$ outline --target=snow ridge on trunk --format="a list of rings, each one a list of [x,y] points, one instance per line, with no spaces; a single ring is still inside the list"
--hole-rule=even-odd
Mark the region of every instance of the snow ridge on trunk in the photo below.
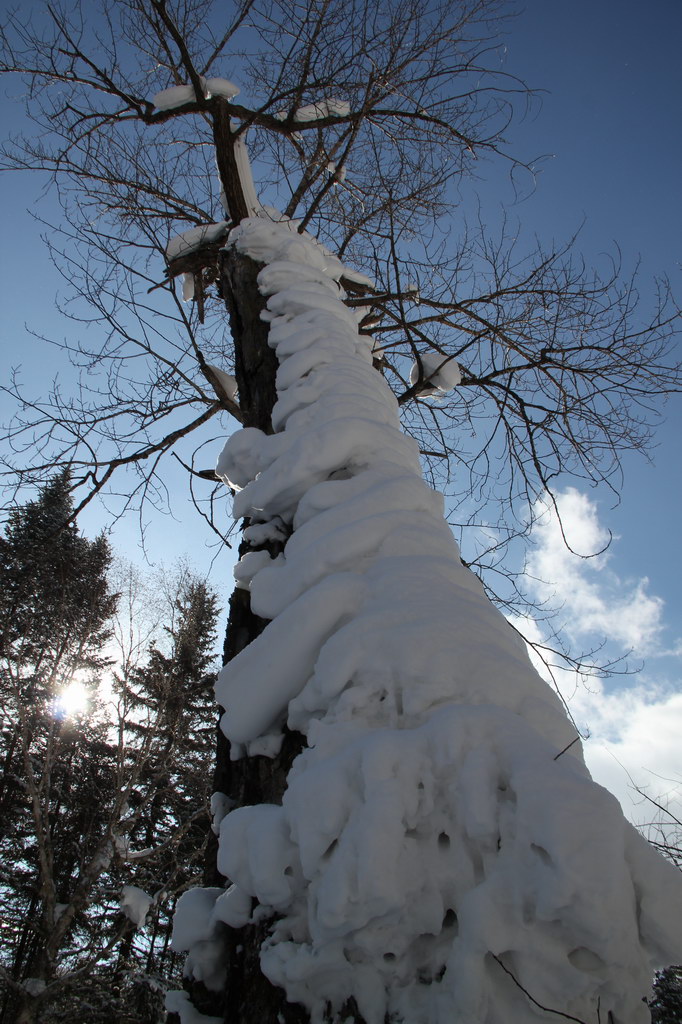
[[[682,929],[675,905],[681,881],[624,819],[615,799],[590,779],[575,734],[557,698],[532,668],[524,647],[463,564],[443,514],[443,500],[422,479],[417,446],[400,431],[396,400],[371,363],[371,348],[342,299],[340,262],[294,224],[261,216],[241,222],[228,242],[266,265],[258,279],[270,319],[269,340],[280,363],[273,436],[251,428],[234,433],[219,458],[218,473],[237,489],[234,516],[251,518],[254,545],[284,524],[294,530],[277,560],[260,551],[245,556],[236,570],[239,584],[250,588],[253,611],[272,622],[221,674],[216,691],[235,756],[277,753],[284,722],[307,735],[309,746],[294,763],[282,804],[232,809],[220,822],[219,869],[234,882],[227,899],[212,894],[213,921],[245,924],[245,896],[255,897],[257,916],[272,916],[272,932],[261,953],[265,976],[307,1007],[313,1023],[331,1019],[353,997],[366,1024],[384,1024],[386,1017],[409,1024],[527,1024],[569,1014],[569,1019],[635,1024],[649,1020],[642,998],[649,990],[652,962],[672,962],[682,946]],[[189,948],[179,907],[175,948]]]

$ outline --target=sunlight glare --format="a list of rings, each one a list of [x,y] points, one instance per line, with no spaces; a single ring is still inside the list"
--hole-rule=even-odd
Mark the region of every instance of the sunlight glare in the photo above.
[[[90,695],[88,690],[84,684],[78,680],[74,680],[68,684],[56,700],[56,707],[58,714],[65,716],[69,716],[81,714],[86,711],[89,701]]]

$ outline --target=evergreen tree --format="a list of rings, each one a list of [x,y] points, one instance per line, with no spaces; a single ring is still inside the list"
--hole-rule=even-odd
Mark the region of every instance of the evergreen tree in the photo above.
[[[37,679],[54,681],[54,673],[102,667],[101,651],[110,634],[108,624],[115,607],[115,599],[108,591],[106,575],[111,559],[110,547],[103,535],[92,541],[80,535],[72,521],[73,505],[70,490],[70,472],[64,471],[51,479],[42,489],[37,499],[11,511],[5,536],[0,539],[0,577],[3,583],[0,598],[0,653],[10,664],[22,666],[22,676],[30,666]]]
[[[0,887],[3,902],[0,1021],[63,1024],[78,1015],[91,1024],[115,1020],[121,1024],[154,1024],[163,1019],[163,993],[182,963],[170,947],[170,921],[178,895],[199,877],[209,823],[210,763],[216,727],[212,664],[218,601],[205,583],[186,573],[176,582],[163,642],[152,646],[145,664],[131,669],[118,683],[117,701],[104,704],[94,691],[102,669],[112,661],[105,653],[117,596],[110,593],[106,575],[111,556],[104,537],[90,541],[68,522],[73,512],[67,473],[49,481],[36,499],[14,510],[0,546],[2,577],[2,819]],[[81,713],[69,712],[60,695],[76,676],[91,694]],[[129,893],[151,894],[147,914],[125,902]]]
[[[113,779],[104,725],[69,719],[61,702],[70,685],[91,693],[106,660],[102,652],[110,634],[110,621],[117,599],[109,590],[106,573],[112,557],[104,536],[90,542],[70,522],[73,511],[68,471],[51,478],[35,499],[12,511],[4,537],[0,539],[0,671],[1,715],[0,838],[3,866],[1,881],[4,904],[4,963],[7,985],[0,1008],[0,1019],[12,1020],[15,1013],[23,1014],[33,993],[41,993],[54,977],[56,950],[68,933],[78,934],[83,899],[72,901],[87,864],[99,854],[102,824],[102,791],[110,791]]]
[[[110,941],[111,957],[100,957],[93,968],[49,1008],[48,1024],[66,1024],[76,1013],[86,1016],[89,1024],[108,1024],[113,1015],[118,1024],[157,1024],[164,1020],[164,992],[180,982],[182,959],[170,946],[172,917],[179,894],[199,880],[209,826],[210,766],[216,723],[212,667],[217,611],[216,597],[204,582],[185,572],[169,583],[169,623],[162,628],[165,636],[150,646],[144,663],[131,667],[117,679],[119,734],[116,756],[120,766],[117,785],[123,798],[118,819],[113,824],[115,854],[100,885],[100,907],[108,916],[104,937]],[[118,899],[127,906],[117,912]],[[133,892],[132,902],[125,897]]]
[[[210,821],[211,765],[215,745],[216,713],[214,693],[217,598],[204,581],[189,576],[181,580],[170,625],[164,627],[169,643],[165,653],[157,644],[151,647],[147,663],[119,683],[127,709],[125,727],[131,738],[126,750],[130,773],[139,778],[130,802],[135,806],[135,825],[128,831],[125,842],[135,870],[130,880],[141,889],[158,894],[144,957],[144,970],[150,978],[167,975],[172,959],[169,948],[171,919],[177,895],[200,878]],[[129,967],[133,974],[141,965],[131,946]]]
[[[682,1019],[682,966],[671,966],[657,973],[654,984],[654,995],[650,1005],[652,1017],[652,1024],[679,1024]]]
[[[75,680],[90,681],[106,663],[101,651],[110,636],[109,622],[117,601],[109,591],[106,575],[111,559],[110,547],[103,535],[90,542],[69,521],[73,511],[68,471],[51,478],[35,500],[11,511],[5,535],[0,538],[0,681],[2,700],[2,772],[0,776],[0,836],[18,826],[17,807],[24,800],[25,788],[21,782],[28,753],[44,752],[48,737],[57,731],[60,715],[59,697],[64,688]],[[61,742],[74,739],[68,729],[59,729]]]

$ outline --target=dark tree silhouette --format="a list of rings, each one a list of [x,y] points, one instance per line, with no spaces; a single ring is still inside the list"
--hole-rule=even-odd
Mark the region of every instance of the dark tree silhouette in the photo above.
[[[37,498],[13,510],[0,546],[0,812],[0,892],[3,908],[0,966],[0,1020],[60,1024],[79,1015],[95,1024],[113,1019],[129,1024],[162,1020],[164,984],[179,971],[181,958],[170,949],[170,922],[178,894],[199,880],[210,822],[210,778],[215,729],[213,653],[217,612],[216,599],[205,582],[183,573],[177,584],[166,628],[167,642],[152,648],[145,663],[127,663],[109,697],[98,695],[98,684],[115,659],[112,638],[117,599],[107,579],[112,555],[103,537],[88,541],[69,521],[73,507],[68,473],[60,473],[43,487]],[[135,911],[121,912],[127,885],[150,895],[147,931]],[[75,684],[82,691],[83,707],[71,708],[68,694]]]

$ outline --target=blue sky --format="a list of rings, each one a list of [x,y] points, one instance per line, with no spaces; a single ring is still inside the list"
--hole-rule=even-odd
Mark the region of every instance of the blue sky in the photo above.
[[[679,181],[682,162],[682,140],[676,127],[682,95],[682,66],[678,57],[682,33],[682,5],[676,0],[593,2],[589,0],[529,0],[507,36],[507,69],[545,92],[529,117],[512,132],[516,152],[529,157],[545,153],[532,195],[513,209],[525,233],[562,239],[581,227],[578,245],[589,263],[598,265],[617,242],[627,269],[641,259],[640,288],[646,303],[653,275],[668,274],[680,303],[682,299],[682,206]],[[654,795],[674,792],[665,778],[682,778],[682,716],[680,640],[682,636],[680,571],[682,544],[680,538],[682,397],[669,401],[650,464],[635,452],[624,460],[625,479],[621,502],[616,508],[607,494],[586,494],[577,500],[567,493],[564,511],[572,536],[588,545],[612,531],[615,538],[606,558],[585,562],[567,559],[550,522],[538,532],[533,567],[556,585],[538,591],[562,606],[576,646],[586,645],[608,632],[612,640],[607,650],[615,654],[634,648],[633,664],[645,662],[640,675],[576,688],[567,676],[562,680],[577,721],[592,731],[585,748],[593,771],[627,803],[629,779],[621,764]],[[650,811],[640,805],[633,814],[644,819]],[[494,202],[494,195],[486,187],[482,200]]]
[[[682,290],[682,206],[679,174],[682,163],[682,140],[675,126],[682,96],[682,67],[678,56],[682,33],[682,5],[676,0],[656,0],[645,5],[631,0],[600,4],[585,0],[530,0],[508,39],[508,68],[525,76],[529,84],[546,90],[539,112],[514,131],[515,142],[525,151],[551,154],[542,164],[534,195],[516,209],[527,230],[562,239],[583,224],[578,244],[590,262],[599,263],[601,254],[619,243],[625,268],[641,259],[641,290],[646,299],[653,274],[668,274],[679,298]],[[682,401],[670,401],[651,466],[635,454],[626,460],[622,505],[608,514],[608,525],[623,538],[613,558],[624,559],[630,572],[655,577],[662,596],[671,601],[679,599],[679,508],[682,495],[678,440],[682,426]]]
[[[682,301],[682,208],[679,183],[682,143],[677,125],[682,88],[679,48],[682,37],[682,4],[677,0],[624,0],[596,3],[592,0],[531,0],[509,27],[505,68],[543,92],[524,121],[510,130],[511,150],[524,159],[544,154],[532,193],[510,209],[524,234],[561,241],[582,226],[578,245],[590,263],[600,263],[617,242],[626,268],[641,258],[641,289],[645,303],[653,274],[667,273]],[[676,741],[665,738],[663,725],[682,728],[682,705],[674,695],[682,674],[678,649],[681,635],[680,538],[682,399],[670,402],[651,465],[635,454],[626,458],[622,502],[614,509],[608,495],[591,494],[568,503],[576,536],[598,536],[610,528],[616,537],[607,559],[567,567],[550,527],[539,533],[537,555],[547,573],[556,572],[555,591],[572,621],[576,643],[590,642],[590,619],[608,626],[608,609],[632,625],[629,637],[612,616],[615,654],[636,642],[635,655],[647,659],[643,674],[630,681],[611,683],[591,694],[580,689],[574,703],[578,719],[592,723],[594,751],[607,736],[614,754],[658,772],[682,775]],[[0,196],[5,243],[0,254],[4,289],[2,371],[23,363],[23,377],[45,387],[60,363],[59,354],[25,333],[25,321],[37,332],[59,337],[67,329],[54,318],[53,294],[63,288],[26,209],[48,210],[36,203],[41,188],[38,179],[5,176]],[[150,533],[150,557],[169,562],[186,552],[203,572],[211,558],[188,510],[183,522],[166,521]],[[502,171],[476,186],[487,217],[494,221],[501,200],[512,203],[514,194]],[[129,557],[140,557],[135,522],[118,530],[114,541]],[[613,759],[600,747],[593,760],[602,762],[605,775],[614,774]],[[229,586],[230,566],[224,560],[217,568],[223,593]],[[10,125],[20,123],[15,104],[4,101],[5,120]],[[85,529],[93,532],[101,523],[95,510],[84,519]],[[594,607],[606,609],[600,620]]]

